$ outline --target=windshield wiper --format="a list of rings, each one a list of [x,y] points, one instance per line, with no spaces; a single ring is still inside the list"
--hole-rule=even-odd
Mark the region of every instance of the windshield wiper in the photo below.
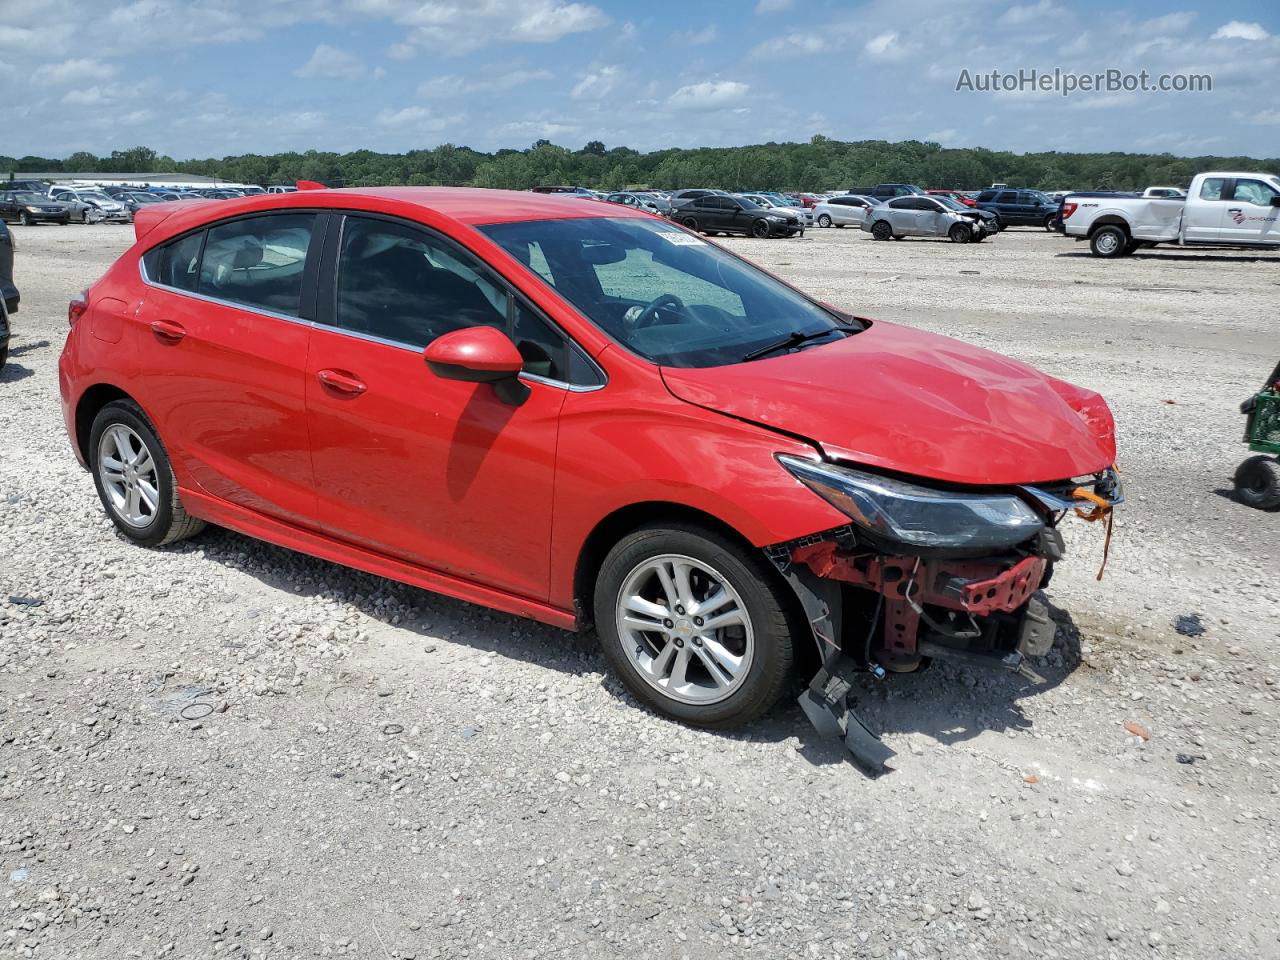
[[[846,325],[838,325],[825,330],[808,332],[793,331],[784,338],[752,351],[742,357],[742,362],[746,362],[761,358],[777,351],[797,347],[809,342],[824,338],[834,333],[840,333],[851,334],[861,332],[861,327]]]

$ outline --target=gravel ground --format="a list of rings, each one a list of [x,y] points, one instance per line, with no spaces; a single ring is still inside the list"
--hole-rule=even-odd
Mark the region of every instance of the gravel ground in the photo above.
[[[1013,229],[978,247],[926,241],[875,243],[856,230],[814,230],[803,241],[726,241],[820,296],[862,314],[905,321],[1011,354],[1106,394],[1116,412],[1129,497],[1100,583],[1101,532],[1076,522],[1050,594],[1060,626],[1057,647],[1039,667],[1048,683],[946,666],[861,687],[862,714],[897,752],[894,771],[872,782],[814,734],[790,700],[738,736],[692,731],[644,712],[607,673],[592,640],[468,606],[216,530],[173,548],[146,552],[115,537],[62,432],[55,376],[67,301],[131,241],[127,226],[15,228],[22,294],[12,358],[0,385],[0,957],[708,958],[1247,958],[1279,956],[1280,686],[1272,648],[1280,635],[1280,515],[1249,511],[1223,495],[1244,452],[1237,406],[1274,364],[1277,256],[1156,250],[1115,263],[1091,259],[1071,240]]]

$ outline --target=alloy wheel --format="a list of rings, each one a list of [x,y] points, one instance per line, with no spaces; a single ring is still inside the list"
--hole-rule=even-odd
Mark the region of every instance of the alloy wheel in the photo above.
[[[133,528],[147,527],[154,520],[160,501],[158,474],[154,458],[139,434],[125,424],[115,423],[108,427],[101,436],[98,447],[97,470],[109,504],[118,517]]]
[[[721,573],[704,563],[687,556],[668,554],[643,560],[626,576],[616,599],[616,624],[623,649],[642,680],[666,697],[686,704],[709,705],[726,699],[741,686],[751,669],[755,644],[750,616],[740,595]]]

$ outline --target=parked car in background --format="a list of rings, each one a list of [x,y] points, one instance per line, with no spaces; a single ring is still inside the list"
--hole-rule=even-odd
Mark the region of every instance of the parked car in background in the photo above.
[[[804,226],[799,216],[774,208],[765,208],[751,201],[725,194],[709,194],[673,206],[671,218],[691,229],[713,235],[717,233],[750,235],[761,238],[780,236],[792,236],[803,232]]]
[[[813,227],[815,220],[813,209],[788,204],[781,201],[768,194],[756,194],[744,193],[735,195],[749,200],[767,209],[774,209],[781,212],[795,215],[806,228]]]
[[[201,198],[210,199],[224,200],[236,198],[240,195],[229,190],[206,188],[202,188],[195,191]]]
[[[655,214],[660,214],[664,212],[654,200],[639,194],[628,192],[618,192],[609,194],[604,197],[605,202],[620,204]],[[671,209],[668,203],[667,210]]]
[[[1146,198],[1181,199],[1185,199],[1187,195],[1185,191],[1175,187],[1154,186],[1146,188],[1141,195]]]
[[[131,215],[135,215],[139,207],[164,202],[162,198],[155,194],[144,191],[130,191],[117,194],[114,198],[127,207]]]
[[[1256,172],[1208,172],[1194,176],[1186,200],[1114,195],[1071,194],[1064,199],[1062,213],[1065,234],[1088,241],[1093,255],[1110,259],[1128,254],[1141,247],[1170,242],[1191,246],[1280,247],[1280,175]]]
[[[270,185],[266,188],[266,192],[269,194],[293,193],[298,191],[298,187],[291,185],[285,185],[280,184],[276,185]]]
[[[1036,226],[1052,231],[1060,204],[1040,191],[1021,189],[984,190],[977,196],[977,209],[987,210],[996,215],[1002,227],[1013,226]]]
[[[818,203],[813,210],[818,227],[826,227],[860,226],[867,210],[882,202],[869,196],[847,195],[829,198]]]
[[[67,204],[52,200],[46,196],[30,191],[0,191],[0,219],[18,222],[25,225],[47,222],[66,225],[71,217],[71,207]]]
[[[977,202],[976,195],[972,195],[963,191],[955,190],[930,189],[925,192],[931,196],[944,196],[949,197],[966,206],[975,207]]]
[[[0,220],[0,369],[7,360],[9,345],[11,337],[11,316],[19,309],[20,295],[14,281],[13,270],[15,247],[13,236],[4,222]]]
[[[884,183],[876,185],[868,194],[876,198],[885,199],[899,196],[914,195],[925,195],[925,190],[917,185],[900,183]]]
[[[866,212],[861,226],[877,240],[887,240],[910,236],[923,237],[944,237],[956,243],[980,242],[992,233],[980,211],[968,209],[952,200],[953,207],[942,201],[950,199],[920,195],[905,195],[890,199]]]
[[[87,189],[54,186],[50,191],[51,200],[75,200],[87,206],[82,211],[81,219],[85,222],[96,220],[127,222],[132,218],[129,209],[121,202],[100,191]]]
[[[575,194],[580,195],[593,196],[594,192],[585,187],[571,186],[562,186],[539,185],[530,188],[531,192],[545,194]]]
[[[24,191],[47,195],[52,185],[44,181],[28,179],[11,179],[9,180],[0,180],[0,190],[11,191]]]
[[[714,195],[728,196],[727,191],[717,189],[697,188],[689,188],[675,191],[670,195],[669,200],[673,208],[691,200]]]
[[[138,241],[72,304],[58,375],[67,437],[121,538],[152,547],[196,535],[206,521],[327,560],[570,630],[595,627],[605,657],[632,694],[653,709],[687,724],[738,727],[768,711],[801,661],[822,666],[801,702],[815,724],[826,718],[863,763],[882,765],[887,748],[849,714],[845,696],[857,670],[919,670],[931,656],[1012,668],[1050,651],[1055,627],[1036,591],[1064,556],[1058,525],[1085,508],[1102,517],[1117,501],[1115,426],[1103,397],[964,342],[833,310],[739,257],[665,221],[615,205],[460,188],[387,188],[258,198],[139,212]],[[91,522],[69,510],[70,532]]]

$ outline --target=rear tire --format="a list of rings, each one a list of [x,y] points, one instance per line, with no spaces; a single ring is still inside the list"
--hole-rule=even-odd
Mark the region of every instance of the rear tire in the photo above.
[[[1090,237],[1090,249],[1094,256],[1105,258],[1115,258],[1125,255],[1129,250],[1129,237],[1126,231],[1115,225],[1104,225],[1095,231]]]
[[[89,446],[90,465],[99,496],[107,513],[121,534],[142,546],[162,546],[194,535],[204,528],[205,522],[186,513],[179,498],[176,478],[159,437],[141,409],[130,400],[116,400],[102,407],[92,423]]]
[[[833,224],[832,218],[828,214],[823,214],[818,217],[817,222],[818,226],[825,228],[830,228]]]
[[[874,239],[880,241],[886,241],[894,238],[892,228],[888,222],[884,221],[876,221],[872,226],[871,233]]]
[[[614,671],[636,698],[663,715],[694,725],[717,729],[740,727],[767,711],[778,699],[791,668],[793,623],[786,588],[756,551],[749,551],[719,532],[690,524],[673,524],[641,527],[618,542],[602,563],[594,593],[594,614],[602,648]],[[704,624],[734,611],[739,615],[734,624],[708,629]],[[734,664],[738,667],[712,675],[716,663]],[[684,589],[674,566],[678,561],[687,572]],[[698,604],[710,601],[705,618],[697,617]],[[676,665],[685,662],[685,683],[680,684]],[[711,600],[718,592],[720,603]]]
[[[1271,510],[1280,508],[1280,460],[1259,454],[1246,460],[1237,469],[1234,479],[1236,493],[1241,502],[1256,509]]]

